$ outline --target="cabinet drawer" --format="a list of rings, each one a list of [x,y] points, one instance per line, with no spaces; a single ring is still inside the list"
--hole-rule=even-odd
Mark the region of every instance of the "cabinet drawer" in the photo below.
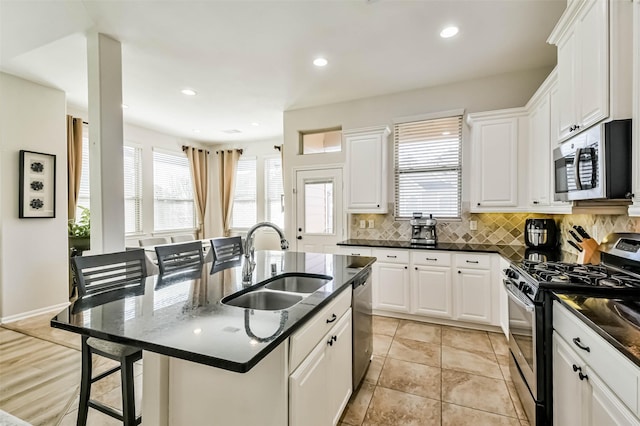
[[[414,265],[437,266],[451,266],[451,259],[452,255],[448,252],[434,252],[425,250],[421,250],[412,252],[411,257],[412,262]]]
[[[406,250],[378,249],[372,250],[372,256],[376,257],[378,262],[389,263],[399,263],[408,264],[409,260],[409,252]]]
[[[342,255],[359,256],[371,256],[371,249],[366,247],[352,246],[339,246],[338,253]]]
[[[605,340],[597,334],[558,302],[554,302],[553,309],[553,326],[555,330],[575,351],[596,374],[606,382],[606,384],[621,401],[636,414],[638,413],[638,382],[640,378],[640,369],[636,367]],[[580,347],[589,348],[588,351]]]
[[[459,268],[484,269],[490,269],[490,256],[487,254],[455,254],[455,266]]]
[[[333,327],[338,319],[350,308],[352,292],[350,287],[346,289],[310,320],[299,330],[290,337],[290,371],[294,370],[316,345],[319,340]]]

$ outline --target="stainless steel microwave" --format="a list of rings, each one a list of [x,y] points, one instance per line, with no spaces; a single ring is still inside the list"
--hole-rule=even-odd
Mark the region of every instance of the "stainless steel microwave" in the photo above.
[[[631,144],[631,119],[613,121],[596,125],[567,140],[553,151],[553,158],[555,178],[554,182],[555,190],[554,199],[560,201],[585,200],[628,199],[632,197]]]

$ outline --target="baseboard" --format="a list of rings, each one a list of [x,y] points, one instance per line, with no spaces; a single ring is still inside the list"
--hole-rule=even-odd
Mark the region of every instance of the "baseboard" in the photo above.
[[[64,303],[50,306],[22,313],[0,318],[0,324],[4,324],[13,322],[25,319],[45,313],[55,311],[60,311],[68,306],[69,302]]]
[[[481,324],[449,319],[444,319],[419,315],[408,314],[404,313],[379,310],[374,309],[372,313],[374,315],[407,320],[447,326],[483,331],[504,333],[500,326],[489,325]]]

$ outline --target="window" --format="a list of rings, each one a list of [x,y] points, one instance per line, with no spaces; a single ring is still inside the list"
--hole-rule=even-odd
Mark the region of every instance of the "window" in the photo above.
[[[334,219],[333,214],[334,210],[333,197],[333,188],[334,182],[331,180],[309,181],[304,183],[304,189],[305,217],[304,221],[307,234],[334,234]]]
[[[154,149],[153,156],[154,190],[154,231],[183,230],[196,228],[194,199],[189,165],[186,155],[155,151]]]
[[[397,123],[394,128],[395,164],[395,217],[400,218],[411,218],[413,212],[422,212],[424,216],[432,215],[441,218],[460,218],[461,210],[461,161],[462,115],[449,117],[402,123]]]
[[[257,223],[256,168],[256,157],[241,157],[238,163],[236,172],[235,191],[233,203],[232,224],[232,228],[237,229],[244,229],[249,228]]]
[[[125,218],[125,233],[139,233],[142,229],[141,216],[142,196],[141,173],[141,156],[142,158],[141,148],[135,147],[124,146],[124,176]]]
[[[300,150],[301,154],[311,154],[337,152],[341,152],[342,142],[342,132],[340,128],[335,129],[321,130],[316,131],[300,132]]]
[[[281,156],[276,157],[269,157],[265,159],[266,209],[266,220],[284,228],[284,195],[283,184],[282,165]]]
[[[87,124],[83,124],[82,149],[82,164],[81,179],[76,210],[76,218],[80,218],[82,211],[82,207],[89,209],[90,207],[90,183],[89,144],[89,139],[88,135],[89,131]]]

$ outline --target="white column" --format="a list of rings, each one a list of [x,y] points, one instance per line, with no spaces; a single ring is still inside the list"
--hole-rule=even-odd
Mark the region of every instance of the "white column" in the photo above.
[[[87,35],[88,70],[90,162],[91,226],[91,247],[93,252],[100,253],[119,251],[124,250],[124,188],[123,163],[122,73],[121,43],[101,33],[92,33]]]

